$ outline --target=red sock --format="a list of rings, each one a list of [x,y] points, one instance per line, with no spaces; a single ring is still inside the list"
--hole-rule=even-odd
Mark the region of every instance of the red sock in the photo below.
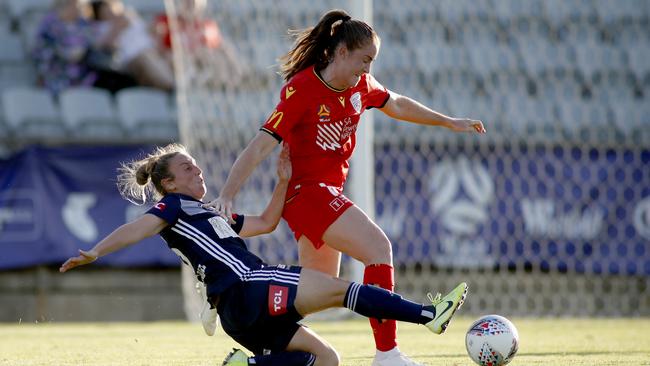
[[[381,320],[371,318],[370,321],[377,350],[385,352],[397,347],[396,336],[397,327],[395,320]],[[390,291],[394,291],[394,270],[392,266],[388,264],[373,264],[366,267],[364,273],[364,284],[374,285]]]

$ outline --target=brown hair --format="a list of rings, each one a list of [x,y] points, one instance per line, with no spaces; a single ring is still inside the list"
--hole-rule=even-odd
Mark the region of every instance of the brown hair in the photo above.
[[[366,45],[373,40],[379,42],[380,38],[368,24],[360,20],[353,19],[343,10],[336,9],[330,11],[323,15],[316,26],[300,30],[289,30],[289,34],[296,38],[293,49],[280,58],[281,66],[281,74],[287,82],[297,73],[311,65],[316,65],[316,70],[321,70],[329,64],[338,45],[343,42],[347,49],[352,51]]]
[[[174,179],[174,175],[169,172],[169,164],[170,160],[180,153],[188,154],[185,146],[177,143],[173,143],[163,147],[157,147],[155,151],[151,153],[145,158],[135,161],[124,163],[123,162],[118,170],[117,183],[119,191],[123,198],[133,203],[140,205],[150,201],[159,199],[167,193],[163,187],[161,181],[167,178]]]

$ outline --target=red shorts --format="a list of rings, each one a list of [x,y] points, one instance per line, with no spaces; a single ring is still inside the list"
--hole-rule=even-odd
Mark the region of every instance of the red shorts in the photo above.
[[[354,204],[338,188],[321,184],[311,184],[302,186],[297,189],[292,189],[287,194],[287,199],[284,206],[283,217],[287,222],[297,241],[303,234],[311,241],[316,249],[320,248],[324,244],[322,237],[327,228],[346,210]]]

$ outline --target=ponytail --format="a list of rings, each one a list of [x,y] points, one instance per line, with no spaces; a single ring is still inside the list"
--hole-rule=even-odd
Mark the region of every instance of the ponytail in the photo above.
[[[343,42],[350,51],[364,46],[374,39],[379,40],[378,34],[365,22],[353,19],[343,10],[333,10],[325,13],[316,26],[302,30],[289,30],[289,34],[296,38],[293,49],[280,58],[281,64],[281,76],[287,81],[297,73],[314,64],[317,70],[322,70],[330,63],[339,44]]]
[[[186,148],[180,144],[173,143],[163,147],[157,147],[155,151],[143,159],[126,163],[122,163],[118,171],[117,182],[118,190],[123,198],[135,204],[140,205],[155,200],[159,199],[167,193],[163,187],[161,181],[167,178],[173,179],[174,177],[169,170],[169,161],[179,153],[187,154]]]

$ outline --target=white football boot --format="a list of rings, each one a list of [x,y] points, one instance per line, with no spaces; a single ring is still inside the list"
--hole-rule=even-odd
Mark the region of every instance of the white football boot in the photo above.
[[[372,366],[424,366],[423,364],[415,362],[409,358],[404,354],[396,347],[391,350],[386,352],[378,353],[375,357],[372,363]]]

